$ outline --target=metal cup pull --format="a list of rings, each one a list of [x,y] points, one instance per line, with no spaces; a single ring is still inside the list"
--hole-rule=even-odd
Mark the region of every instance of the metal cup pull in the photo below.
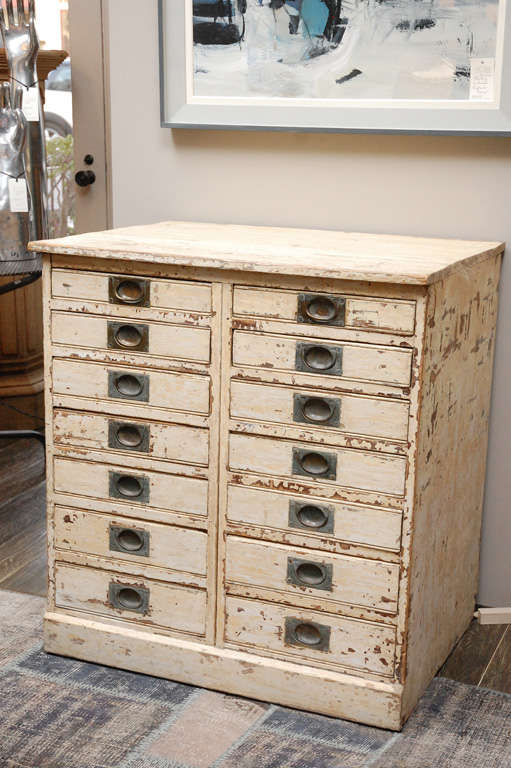
[[[109,277],[109,295],[110,303],[140,306],[149,306],[149,281],[136,278],[114,277]]]
[[[330,642],[331,628],[325,625],[292,617],[285,618],[285,644],[300,647],[318,651],[329,651]]]
[[[332,591],[333,565],[327,564],[295,558],[288,558],[287,567],[287,582],[296,586],[300,586],[327,591]]]
[[[130,500],[136,503],[148,503],[149,499],[149,478],[139,475],[135,476],[114,472],[109,472],[109,483],[110,497],[122,500]]]
[[[297,321],[303,323],[328,325],[344,327],[345,323],[346,305],[346,300],[342,297],[333,295],[317,294],[300,294],[298,298]]]
[[[149,326],[140,324],[128,324],[109,321],[107,324],[108,349],[128,349],[137,352],[147,352],[149,348]]]
[[[113,421],[109,421],[109,436],[108,443],[109,447],[114,449],[149,453],[150,430],[150,426],[133,423]]]
[[[326,426],[340,426],[340,409],[341,401],[338,399],[294,394],[293,407],[293,420],[298,423],[308,423]]]
[[[324,375],[342,375],[342,360],[343,350],[342,346],[326,345],[320,344],[297,342],[296,349],[295,369],[301,372],[316,373]]]
[[[114,609],[133,612],[141,614],[146,614],[149,609],[149,605],[150,593],[149,589],[133,585],[120,584],[112,581],[109,585],[109,601]]]
[[[126,554],[144,557],[149,557],[149,552],[150,536],[148,531],[141,529],[127,528],[111,524],[109,530],[109,547],[111,551],[124,553]]]
[[[149,402],[149,376],[141,374],[126,373],[121,371],[108,371],[108,396],[117,399],[124,399],[135,400],[141,402]]]
[[[324,479],[335,480],[337,472],[337,456],[331,453],[310,451],[306,449],[293,448],[292,459],[292,473],[295,475]]]
[[[291,500],[289,506],[289,526],[295,528],[304,529],[313,532],[334,534],[334,509],[331,505],[305,503],[295,500]]]

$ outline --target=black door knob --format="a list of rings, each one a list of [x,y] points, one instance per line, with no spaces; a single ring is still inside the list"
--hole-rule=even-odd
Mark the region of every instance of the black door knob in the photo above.
[[[81,171],[77,172],[75,176],[75,180],[78,186],[82,187],[86,187],[95,183],[96,179],[96,176],[94,172],[90,170],[85,171]]]

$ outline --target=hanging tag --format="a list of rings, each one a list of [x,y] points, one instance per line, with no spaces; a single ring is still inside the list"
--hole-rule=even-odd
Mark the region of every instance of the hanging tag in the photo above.
[[[10,207],[11,213],[28,213],[29,209],[28,204],[28,195],[26,179],[24,178],[19,179],[9,178],[8,182]]]
[[[495,83],[495,62],[494,58],[470,58],[470,91],[469,96],[470,100],[479,101],[491,101],[494,99]]]
[[[39,86],[35,85],[30,88],[23,88],[23,104],[22,109],[27,121],[32,122],[39,122],[40,118],[39,106],[40,102]]]

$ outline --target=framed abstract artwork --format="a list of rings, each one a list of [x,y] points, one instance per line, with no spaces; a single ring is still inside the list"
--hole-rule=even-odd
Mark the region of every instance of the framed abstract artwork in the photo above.
[[[511,135],[511,43],[510,0],[159,0],[162,124],[173,128],[186,127],[346,132],[477,134]]]

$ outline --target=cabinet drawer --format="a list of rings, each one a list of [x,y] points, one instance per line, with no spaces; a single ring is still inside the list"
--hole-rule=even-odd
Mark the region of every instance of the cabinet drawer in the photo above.
[[[302,292],[244,287],[234,287],[233,310],[234,315],[263,317],[319,326],[387,331],[405,334],[414,334],[416,306],[414,301],[397,300],[390,298],[378,298],[310,292]]]
[[[233,365],[238,366],[253,366],[285,371],[293,371],[308,374],[369,381],[406,386],[410,385],[412,352],[396,348],[373,345],[318,341],[312,338],[301,338],[242,331],[233,331]]]
[[[399,582],[399,565],[341,555],[328,554],[276,544],[264,543],[228,535],[226,549],[226,582],[304,595],[383,610],[390,614],[396,611]]]
[[[163,372],[137,368],[108,366],[87,362],[79,362],[61,359],[53,359],[53,393],[57,394],[105,400],[125,401],[139,405],[203,414],[209,414],[210,406],[210,377],[190,374]]]
[[[212,307],[211,284],[190,281],[168,280],[128,275],[110,275],[102,273],[61,269],[52,269],[52,297],[117,304],[128,308],[145,307],[191,311],[203,313],[210,313]]]
[[[354,449],[343,449],[326,447],[321,445],[238,434],[230,434],[230,468],[235,471],[242,471],[288,477],[300,477],[312,482],[331,483],[341,486],[399,496],[404,496],[406,471],[406,461],[404,457],[380,454]]]
[[[199,590],[150,580],[142,577],[122,576],[102,570],[57,563],[55,571],[56,605],[61,608],[87,612],[117,619],[122,619],[146,625],[155,626],[202,636],[205,632],[206,610],[206,592]]]
[[[391,627],[309,611],[234,597],[227,597],[225,639],[227,643],[273,652],[272,655],[312,662],[317,666],[341,665],[392,677],[394,670],[395,646],[395,630]]]
[[[154,458],[207,466],[208,462],[208,443],[209,433],[207,429],[138,420],[127,420],[112,418],[99,414],[55,409],[54,414],[54,440],[55,444],[126,452]]]
[[[229,486],[228,491],[227,516],[229,522],[279,530],[285,532],[315,537],[319,543],[311,545],[320,548],[326,540],[337,540],[399,552],[401,536],[401,514],[376,507],[372,508],[338,503],[327,500],[235,486]]]
[[[203,532],[119,517],[95,514],[91,512],[65,508],[57,506],[55,510],[55,545],[58,549],[67,550],[139,564],[149,565],[199,575],[206,575],[207,551],[207,534]]]
[[[308,425],[317,429],[324,428],[332,429],[338,432],[385,439],[406,440],[408,433],[409,403],[386,399],[324,392],[311,389],[298,389],[281,386],[262,385],[233,380],[231,384],[231,417],[290,425]]]
[[[162,357],[208,363],[210,359],[210,329],[151,322],[142,323],[117,318],[113,320],[101,317],[70,312],[52,312],[52,339],[54,344],[104,350],[115,350],[131,354],[146,354],[157,357]]]
[[[205,516],[207,512],[208,481],[158,472],[140,472],[118,466],[54,457],[54,484],[56,493],[66,493],[104,500],[110,499],[133,506],[142,505],[170,511]]]

